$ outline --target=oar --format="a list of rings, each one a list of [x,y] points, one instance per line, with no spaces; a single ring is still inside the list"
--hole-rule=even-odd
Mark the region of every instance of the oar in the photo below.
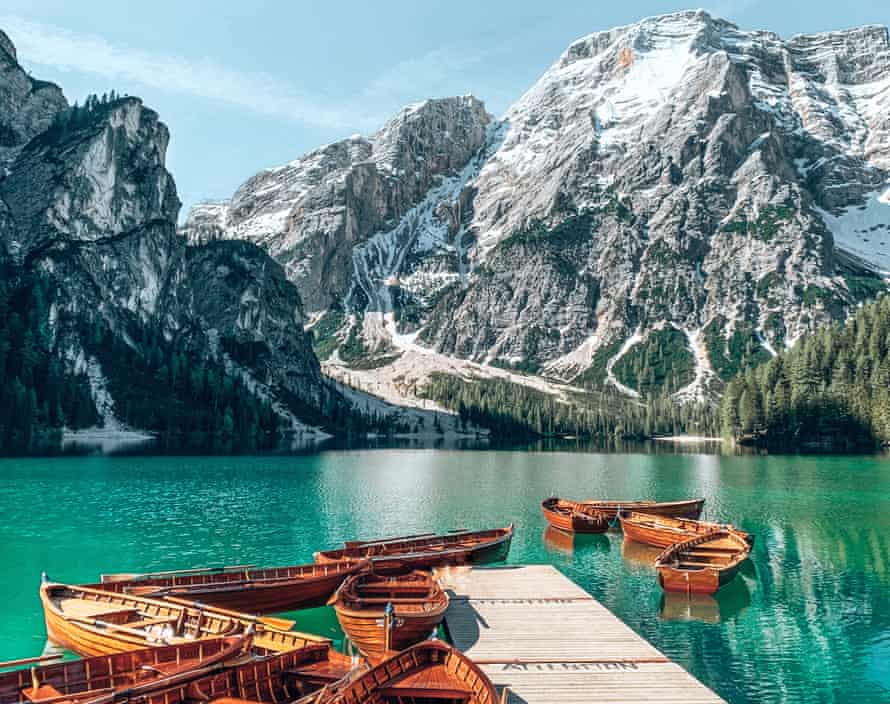
[[[190,608],[203,610],[241,621],[254,621],[269,627],[281,630],[289,631],[296,625],[296,621],[277,617],[255,616],[243,613],[225,609],[190,600],[177,597],[169,596],[165,600],[172,603]]]
[[[0,662],[0,669],[15,667],[28,664],[41,663],[47,663],[63,659],[62,658],[62,653],[45,655]]]
[[[69,620],[74,622],[79,623],[99,629],[105,629],[113,631],[117,631],[146,640],[150,634],[146,631],[136,629],[120,624],[116,624],[98,619],[91,619],[75,617],[70,617]],[[159,642],[167,643],[167,640],[163,638],[158,638]]]
[[[100,575],[100,582],[105,583],[134,580],[179,576],[194,575],[218,572],[235,571],[255,568],[256,564],[248,564],[244,565],[222,566],[211,566],[176,570],[142,573],[113,573]]]

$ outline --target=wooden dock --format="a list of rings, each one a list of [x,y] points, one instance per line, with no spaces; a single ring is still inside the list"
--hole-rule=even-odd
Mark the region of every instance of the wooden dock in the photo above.
[[[667,658],[581,588],[550,565],[483,568],[448,568],[436,571],[443,586],[447,588],[452,599],[444,621],[451,641],[481,667],[499,688],[509,687],[509,704],[535,704],[613,702],[648,704],[670,702],[719,704],[724,701],[677,664]]]

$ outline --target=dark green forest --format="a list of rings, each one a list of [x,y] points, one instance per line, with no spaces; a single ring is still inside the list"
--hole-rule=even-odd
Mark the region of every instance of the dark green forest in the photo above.
[[[98,360],[114,403],[115,417],[127,426],[157,433],[164,447],[220,452],[278,447],[285,426],[268,401],[254,394],[237,373],[230,373],[220,361],[211,359],[148,326],[132,323],[124,334],[111,329],[99,315],[75,320],[55,320],[56,330],[74,328],[87,356]],[[0,400],[0,452],[15,453],[58,450],[61,428],[75,429],[101,425],[86,373],[74,373],[50,327],[50,312],[55,292],[48,280],[34,273],[8,273],[0,278],[0,372],[3,382]],[[382,434],[407,431],[407,426],[377,415],[361,412],[331,387],[315,408],[296,396],[282,399],[303,421],[349,437],[371,431]],[[233,359],[244,362],[245,351],[229,340],[221,341]]]
[[[41,440],[41,431],[62,426],[77,428],[93,425],[97,419],[86,376],[66,373],[58,356],[50,353],[51,335],[47,321],[52,295],[50,288],[41,278],[31,276],[13,285],[0,279],[0,375],[3,381],[0,397],[0,450],[25,450]]]
[[[496,437],[519,440],[539,436],[548,437],[571,436],[603,440],[638,439],[684,432],[695,434],[715,434],[718,429],[716,415],[710,406],[694,404],[678,405],[667,397],[651,398],[644,404],[623,398],[614,392],[592,392],[577,393],[566,399],[559,399],[549,394],[501,379],[475,379],[470,381],[448,374],[434,373],[421,393],[426,397],[459,414],[463,423],[489,428]]]
[[[282,422],[268,402],[256,397],[237,376],[226,371],[220,363],[204,358],[174,342],[168,342],[159,332],[137,326],[128,331],[128,343],[98,318],[82,323],[81,336],[88,352],[97,358],[108,381],[110,393],[115,400],[115,414],[126,425],[159,433],[170,439],[179,439],[188,445],[201,444],[210,439],[221,443],[233,440],[246,447],[263,447],[274,443]]]
[[[885,296],[874,302],[864,305],[844,324],[833,324],[808,335],[791,348],[769,361],[733,379],[728,385],[721,404],[720,415],[723,433],[742,442],[774,449],[815,449],[836,450],[869,449],[890,442],[890,297]]]

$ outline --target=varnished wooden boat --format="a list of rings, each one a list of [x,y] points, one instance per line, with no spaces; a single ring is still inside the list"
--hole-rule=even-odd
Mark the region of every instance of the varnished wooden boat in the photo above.
[[[419,643],[384,661],[367,672],[319,693],[316,704],[419,704],[423,703],[456,704],[496,704],[499,700],[494,686],[488,677],[472,662],[456,649],[443,642],[434,640]]]
[[[551,497],[543,501],[541,506],[544,517],[551,526],[559,530],[570,533],[583,533],[590,534],[605,533],[610,525],[610,517],[604,512],[598,509],[592,508],[580,503],[556,497]]]
[[[52,701],[69,704],[110,704],[144,696],[161,689],[168,688],[191,679],[195,670],[218,666],[243,654],[250,645],[250,635],[242,635],[238,637],[210,639],[99,656],[0,673],[0,704],[25,704],[32,702]]]
[[[344,580],[367,566],[367,561],[346,560],[334,563],[301,565],[288,567],[253,569],[248,567],[217,570],[184,570],[173,572],[135,575],[129,574],[103,575],[101,584],[85,585],[91,588],[153,598],[178,597],[228,609],[255,614],[273,613],[323,606]]]
[[[753,536],[730,525],[707,522],[690,519],[667,517],[632,511],[621,511],[619,518],[625,538],[656,547],[665,548],[676,543],[685,541],[701,535],[724,529],[734,532],[753,546]],[[734,543],[727,542],[724,547],[732,548]]]
[[[172,600],[157,600],[82,587],[47,582],[41,584],[40,595],[49,640],[81,655],[94,656],[141,649],[147,647],[178,644],[213,638],[236,636],[249,631],[253,633],[253,647],[264,651],[275,652],[300,648],[312,643],[328,643],[328,639],[275,627],[281,625],[294,625],[281,619],[263,619],[190,602],[176,603]]]
[[[345,560],[370,560],[376,572],[391,570],[426,569],[451,565],[492,563],[505,560],[508,555],[513,535],[513,524],[503,528],[480,531],[457,531],[442,535],[426,534],[368,541],[348,541],[339,549],[316,552],[314,558],[316,563],[323,564]]]
[[[138,704],[195,704],[211,702],[218,704],[244,704],[249,701],[264,704],[301,703],[316,702],[316,697],[325,687],[344,680],[351,672],[362,673],[366,668],[355,665],[350,658],[334,651],[327,644],[313,644],[305,647],[252,660],[236,666],[195,672],[192,681],[152,692],[139,700]]]
[[[670,546],[657,557],[655,562],[659,583],[665,591],[693,594],[712,594],[734,578],[741,564],[749,557],[751,548],[748,542],[734,531],[720,529]]]
[[[386,576],[368,572],[350,577],[346,580],[332,599],[338,620],[345,633],[362,654],[377,661],[390,651],[404,649],[427,638],[442,620],[449,603],[448,596],[429,573],[417,570],[404,575]]]
[[[667,502],[641,501],[588,500],[576,502],[586,507],[604,512],[610,520],[614,520],[620,511],[634,511],[646,513],[652,515],[699,519],[705,500],[705,498]]]

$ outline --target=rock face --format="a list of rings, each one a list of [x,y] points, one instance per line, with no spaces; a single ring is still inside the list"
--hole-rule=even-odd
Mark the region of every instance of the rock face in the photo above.
[[[21,147],[33,137],[48,127],[57,113],[68,106],[60,88],[56,85],[31,78],[18,63],[15,48],[8,36],[0,30],[0,174]]]
[[[11,158],[0,182],[0,233],[7,275],[14,277],[25,271],[42,271],[58,291],[49,317],[54,349],[71,364],[84,364],[84,321],[99,318],[127,343],[148,330],[227,367],[242,376],[256,393],[270,399],[280,414],[297,423],[292,407],[316,407],[329,393],[305,332],[300,296],[279,265],[263,251],[250,243],[215,243],[191,247],[175,230],[180,204],[173,179],[164,166],[169,134],[155,113],[135,98],[89,101],[85,107],[69,109],[57,88],[42,84],[28,92],[19,90],[22,72],[15,62],[15,53],[4,34],[0,53],[8,64],[0,81],[0,95],[9,109],[0,114],[13,127],[18,142],[5,153]],[[106,393],[100,370],[92,369],[90,378],[97,390]],[[112,406],[104,398],[101,405],[108,422]]]
[[[323,147],[284,166],[261,172],[242,185],[229,202],[198,205],[189,215],[183,231],[193,243],[218,238],[249,240],[263,247],[284,265],[290,279],[296,283],[309,310],[322,310],[353,293],[355,268],[352,249],[380,233],[390,232],[417,215],[415,209],[444,179],[463,168],[486,142],[486,127],[490,120],[481,102],[471,97],[427,101],[404,109],[371,138],[355,137]],[[394,236],[401,240],[428,233],[428,228],[420,226],[415,230]]]
[[[698,10],[653,18],[577,40],[498,123],[472,97],[430,102],[406,109],[371,139],[355,138],[322,148],[282,168],[265,171],[247,181],[227,204],[197,207],[185,230],[193,239],[240,238],[257,242],[282,262],[312,312],[338,310],[336,340],[361,355],[415,341],[442,353],[593,383],[611,383],[629,394],[641,385],[628,370],[653,370],[672,354],[679,397],[700,397],[742,366],[788,344],[818,324],[844,317],[860,298],[882,288],[880,277],[890,271],[890,44],[886,27],[868,27],[783,40],[771,32],[747,32]],[[664,351],[662,341],[681,339],[681,349]]]

